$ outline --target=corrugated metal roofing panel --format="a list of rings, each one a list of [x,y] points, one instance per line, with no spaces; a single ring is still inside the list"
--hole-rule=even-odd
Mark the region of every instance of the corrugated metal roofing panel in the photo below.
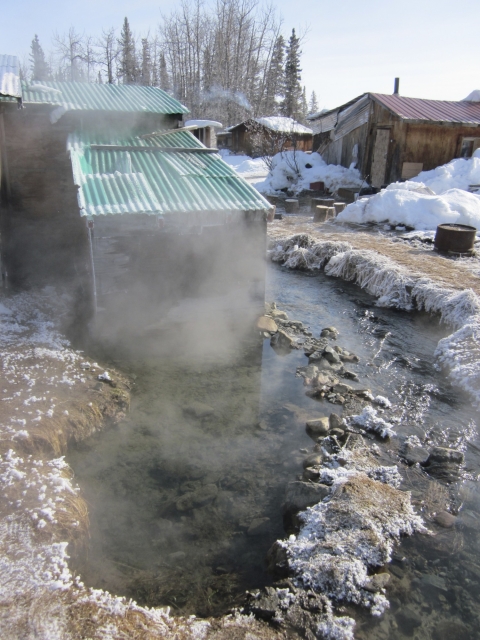
[[[405,97],[398,95],[390,95],[371,93],[372,98],[403,119],[409,121],[420,121],[443,122],[466,124],[480,124],[480,103],[463,101],[446,101],[421,99]]]
[[[338,110],[334,110],[336,111],[331,112],[312,121],[312,130],[314,135],[321,133],[330,131],[334,129],[336,125],[337,121],[338,114]]]
[[[83,208],[88,216],[107,214],[130,213],[157,213],[161,211],[161,207],[143,174],[139,173],[122,173],[118,171],[112,174],[98,174],[86,175],[79,195]]]
[[[20,77],[20,66],[18,57],[9,55],[0,54],[0,95],[16,98],[21,98],[22,96]]]
[[[338,140],[360,126],[368,122],[370,111],[370,107],[371,101],[369,96],[363,96],[355,103],[339,113],[338,120],[335,130],[335,140]]]
[[[160,88],[135,85],[120,85],[74,82],[38,82],[26,83],[22,83],[23,100],[24,104],[47,104],[62,108],[66,111],[76,110],[91,111],[138,112],[168,114],[188,114],[188,109],[178,101]]]
[[[195,154],[187,152],[136,152],[134,147],[149,147],[205,148],[190,132],[184,131],[147,139],[131,138],[116,141],[118,146],[130,146],[129,152],[110,149],[91,149],[91,144],[106,144],[106,136],[77,134],[70,136],[68,146],[70,150],[75,183],[80,186],[79,203],[83,208],[82,215],[97,215],[101,213],[147,213],[168,214],[219,211],[231,212],[256,211],[267,211],[272,207],[262,196],[215,153]],[[138,194],[134,190],[140,183],[139,173],[143,176],[149,188],[142,203],[138,204]],[[136,175],[136,181],[124,178],[127,167],[129,176]],[[105,178],[106,174],[117,176],[119,170],[122,178]]]

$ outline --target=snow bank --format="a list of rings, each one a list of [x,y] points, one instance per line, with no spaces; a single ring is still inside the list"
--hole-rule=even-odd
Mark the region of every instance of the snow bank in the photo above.
[[[459,291],[442,287],[429,278],[414,276],[390,259],[373,251],[352,249],[348,243],[334,242],[317,242],[306,234],[299,234],[277,242],[269,252],[271,260],[293,269],[315,270],[324,267],[326,274],[356,283],[376,297],[378,306],[392,307],[407,310],[417,309],[440,315],[441,321],[452,327],[455,333],[439,341],[435,354],[439,364],[447,369],[452,382],[469,393],[476,403],[480,404],[480,298],[470,289]]]
[[[337,216],[336,221],[362,224],[371,222],[375,223],[388,222],[393,225],[404,225],[419,230],[435,230],[440,223],[454,223],[473,226],[480,230],[480,195],[467,192],[470,184],[480,184],[480,149],[477,149],[471,159],[458,159],[430,171],[422,172],[410,181],[393,183],[374,196],[362,198],[349,205]]]
[[[359,188],[363,182],[358,170],[353,168],[348,169],[339,165],[328,165],[318,153],[308,154],[302,151],[285,151],[275,155],[272,160],[272,169],[264,182],[254,185],[261,192],[267,194],[274,194],[277,190],[288,189],[295,193],[310,189],[310,183],[320,181],[324,182],[327,189],[334,191],[341,187]]]
[[[258,158],[254,159],[249,156],[243,155],[232,155],[229,150],[222,149],[219,152],[223,160],[235,170],[240,175],[245,178],[252,177],[262,177],[266,175],[268,171],[268,168],[265,162],[262,158]]]
[[[458,189],[451,189],[440,195],[436,195],[422,184],[411,181],[403,183],[393,183],[379,193],[367,198],[361,198],[348,206],[337,217],[335,221],[362,224],[371,222],[376,223],[388,222],[393,225],[403,225],[420,230],[435,230],[440,223],[455,223],[473,226],[480,229],[480,196]]]
[[[429,171],[422,171],[419,175],[412,179],[413,182],[421,183],[432,190],[435,194],[440,194],[444,193],[450,189],[459,189],[468,190],[469,185],[476,184],[480,184],[480,149],[477,149],[474,153],[472,158],[466,158],[456,159],[446,164]]]

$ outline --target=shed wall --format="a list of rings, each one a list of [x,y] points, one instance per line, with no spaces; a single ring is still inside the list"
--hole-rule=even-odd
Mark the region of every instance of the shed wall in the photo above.
[[[51,106],[31,105],[19,111],[15,105],[5,105],[4,110],[6,153],[9,171],[10,198],[3,197],[2,218],[3,256],[11,281],[18,286],[39,286],[58,281],[68,282],[72,287],[88,288],[89,275],[88,238],[85,219],[80,217],[77,198],[77,189],[73,183],[72,168],[67,148],[67,137],[70,132],[85,127],[91,131],[114,127],[116,131],[131,133],[136,130],[172,128],[179,118],[178,114],[167,116],[161,114],[67,113],[54,124],[50,123]]]
[[[377,128],[388,128],[392,131],[388,154],[386,176],[386,183],[394,182],[401,179],[403,163],[423,163],[423,170],[430,170],[447,163],[453,159],[459,157],[462,137],[480,136],[480,127],[446,123],[407,123],[374,101],[368,137],[368,152],[363,171],[364,175],[370,175],[376,132]]]
[[[423,170],[430,170],[446,163],[460,156],[462,137],[480,137],[480,127],[446,123],[408,123],[375,101],[371,99],[370,117],[368,122],[335,141],[333,132],[318,133],[314,137],[313,148],[319,152],[327,163],[340,164],[345,167],[349,167],[352,161],[352,153],[356,143],[358,147],[357,167],[364,177],[371,177],[377,130],[388,129],[390,133],[385,172],[385,184],[402,179],[402,168],[404,163],[418,163],[423,165]]]

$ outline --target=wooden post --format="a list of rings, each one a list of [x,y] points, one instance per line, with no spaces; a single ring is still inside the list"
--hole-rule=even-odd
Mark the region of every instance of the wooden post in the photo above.
[[[317,206],[315,211],[314,218],[314,222],[323,222],[327,219],[328,215],[329,208],[325,206]]]
[[[286,213],[294,213],[298,212],[299,208],[299,204],[298,199],[286,199],[285,202],[285,209]]]
[[[322,206],[333,207],[334,205],[334,199],[332,198],[312,198],[311,203],[311,209],[315,212],[317,206]]]
[[[3,173],[3,180],[5,185],[6,193],[7,203],[10,203],[11,199],[11,187],[8,163],[4,122],[3,111],[0,114],[0,170],[1,168],[0,177]]]

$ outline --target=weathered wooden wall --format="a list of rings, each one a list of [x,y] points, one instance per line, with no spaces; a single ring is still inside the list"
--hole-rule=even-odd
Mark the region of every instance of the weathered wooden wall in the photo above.
[[[362,169],[363,175],[370,175],[376,132],[380,128],[387,128],[391,130],[390,144],[388,152],[386,176],[386,183],[393,182],[401,179],[403,162],[423,163],[423,170],[430,170],[447,163],[453,159],[459,157],[462,137],[480,136],[480,128],[448,123],[441,124],[415,123],[406,123],[379,104],[373,102],[373,109],[369,124],[369,129],[367,143],[367,152]]]
[[[349,167],[352,161],[353,146],[358,145],[358,156],[357,167],[365,178],[371,175],[377,129],[389,129],[390,135],[385,176],[385,183],[401,180],[403,163],[423,163],[423,170],[430,170],[446,163],[460,156],[461,141],[463,137],[480,137],[480,128],[454,124],[406,123],[387,109],[372,100],[370,116],[368,123],[356,128],[338,140],[334,139],[333,131],[314,135],[314,149],[319,151],[326,162]]]

